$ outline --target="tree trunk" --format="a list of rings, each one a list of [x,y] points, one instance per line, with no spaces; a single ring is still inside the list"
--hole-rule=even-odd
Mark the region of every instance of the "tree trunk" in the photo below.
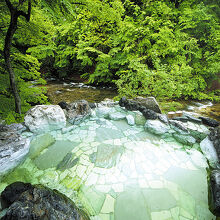
[[[15,101],[15,112],[21,114],[21,101],[17,87],[15,80],[15,74],[11,63],[10,54],[10,50],[12,42],[13,36],[17,28],[17,24],[18,16],[15,10],[12,10],[11,13],[11,18],[10,23],[6,36],[5,41],[4,52],[4,56],[8,72],[9,72],[10,84],[11,88]]]
[[[31,6],[31,0],[28,0],[28,12],[26,13],[22,11],[18,10],[18,8],[13,6],[10,0],[5,0],[6,3],[9,9],[11,16],[10,24],[5,38],[4,53],[5,62],[9,73],[10,85],[15,101],[15,112],[21,114],[21,101],[17,87],[15,79],[15,74],[11,63],[10,54],[10,49],[12,44],[12,40],[16,30],[17,30],[17,24],[19,15],[20,16],[24,16],[28,22],[29,20],[30,22]],[[18,6],[22,5],[26,0],[19,0],[19,4]]]

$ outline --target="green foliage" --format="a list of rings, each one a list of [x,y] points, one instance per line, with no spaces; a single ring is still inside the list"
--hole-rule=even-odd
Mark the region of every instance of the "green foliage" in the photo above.
[[[91,83],[108,83],[113,82],[117,85],[120,96],[125,95],[129,97],[133,97],[139,95],[152,95],[160,98],[173,99],[179,98],[190,99],[209,99],[216,98],[205,92],[212,80],[216,79],[217,74],[220,70],[219,43],[220,36],[218,11],[220,6],[215,2],[190,0],[192,1],[184,1],[176,7],[169,1],[156,0],[156,1],[133,1],[127,0],[123,1],[115,0],[103,1],[95,0],[97,1],[86,0],[75,12],[73,21],[67,20],[62,24],[59,25],[56,39],[58,44],[55,66],[61,69],[62,76],[68,75],[74,73],[79,73]]]
[[[16,77],[17,86],[21,97],[22,107],[22,115],[19,115],[14,112],[15,107],[14,105],[14,101],[10,87],[8,74],[5,65],[3,56],[4,42],[5,35],[9,24],[10,18],[9,12],[4,2],[0,3],[1,18],[0,23],[1,28],[0,35],[0,98],[1,102],[0,109],[0,118],[4,119],[9,124],[15,122],[22,122],[24,114],[32,105],[47,103],[46,91],[45,88],[37,86],[45,84],[46,82],[41,76],[40,69],[41,63],[39,62],[49,56],[53,56],[52,49],[53,45],[52,40],[52,35],[54,30],[53,26],[51,27],[52,22],[48,20],[39,8],[33,8],[31,21],[28,23],[23,19],[19,19],[19,24],[17,32],[15,34],[11,50],[11,58]]]
[[[217,79],[220,68],[220,29],[219,25],[220,17],[220,7],[217,0],[210,1],[206,0],[199,1],[195,0],[178,1],[164,0],[147,1],[119,0],[52,0],[35,0],[33,7],[31,20],[28,24],[23,18],[19,19],[19,27],[14,38],[12,52],[13,63],[22,100],[22,111],[24,112],[32,105],[39,103],[46,103],[45,89],[35,85],[44,84],[41,73],[53,75],[62,78],[66,78],[74,74],[78,74],[87,79],[89,83],[99,84],[104,83],[116,83],[120,96],[134,97],[138,95],[145,96],[154,96],[160,99],[207,99],[219,101],[219,92],[207,92],[212,81]],[[9,103],[13,103],[2,53],[4,44],[4,39],[10,19],[8,10],[3,0],[0,4],[1,17],[0,22],[0,75],[0,96],[8,99]],[[13,120],[14,114],[7,116],[5,108],[1,106],[0,113],[4,118],[9,117],[8,121]]]

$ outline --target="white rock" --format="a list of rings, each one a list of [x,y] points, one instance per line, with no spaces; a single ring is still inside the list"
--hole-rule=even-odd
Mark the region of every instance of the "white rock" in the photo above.
[[[168,133],[168,132],[170,129],[171,128],[167,125],[163,123],[158,120],[147,120],[147,123],[146,121],[144,128],[145,126],[145,129],[154,134],[161,135],[167,133]]]
[[[100,107],[96,108],[96,114],[98,117],[102,117],[107,118],[109,116],[109,112],[110,113],[114,110],[112,108],[106,107]]]
[[[111,113],[110,112],[109,117],[111,120],[115,120],[115,121],[124,119],[126,117],[123,113],[119,112],[114,112],[116,113]]]
[[[40,133],[51,130],[55,130],[60,129],[66,126],[66,118],[64,112],[60,106],[56,105],[36,105],[27,112],[25,118],[24,117],[25,124],[30,130],[31,131],[35,133]]]
[[[127,122],[128,124],[132,126],[135,124],[135,120],[133,116],[132,115],[128,115],[126,116]]]
[[[212,142],[210,141],[208,137],[206,137],[202,142],[201,140],[200,147],[201,149],[206,158],[208,159],[210,164],[212,167],[216,167],[219,161],[218,160],[217,152],[216,151],[214,147]]]

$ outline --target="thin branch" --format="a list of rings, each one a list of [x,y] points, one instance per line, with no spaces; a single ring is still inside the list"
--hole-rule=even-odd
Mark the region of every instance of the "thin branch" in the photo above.
[[[20,10],[17,12],[17,16],[21,16],[25,17],[27,21],[30,21],[31,11],[31,0],[29,0],[28,3],[28,13],[26,13]]]
[[[13,9],[15,9],[10,1],[11,0],[5,0],[6,3],[11,13],[13,13],[11,12],[15,10]]]

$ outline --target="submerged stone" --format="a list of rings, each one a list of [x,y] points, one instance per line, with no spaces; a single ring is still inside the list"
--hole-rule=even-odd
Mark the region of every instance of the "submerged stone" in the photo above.
[[[79,159],[74,153],[67,153],[67,154],[63,159],[57,166],[57,169],[62,171],[73,167],[78,163]]]
[[[150,214],[147,208],[146,209],[146,205],[144,197],[140,190],[135,189],[137,190],[132,190],[126,191],[120,194],[119,195],[116,200],[115,207],[114,219],[117,220],[132,220],[136,219],[141,220],[149,220],[151,219]]]
[[[95,162],[95,166],[103,168],[110,168],[116,165],[120,158],[123,151],[123,149],[121,146],[117,146],[104,144],[99,144],[101,145],[98,145],[97,153]]]
[[[191,146],[196,143],[196,139],[195,138],[191,136],[186,134],[187,135],[182,134],[174,133],[173,136],[177,141],[185,145],[189,145]]]
[[[55,143],[48,148],[46,152],[42,154],[35,158],[34,162],[37,166],[38,168],[43,170],[48,168],[57,167],[58,165],[63,159],[66,155],[68,153],[72,151],[78,144],[78,143],[67,141],[56,141]]]
[[[42,134],[37,136],[31,141],[29,155],[30,158],[33,159],[40,154],[40,152],[44,150],[46,148],[54,143],[55,143],[55,139],[51,134],[47,133],[46,134]]]
[[[125,119],[126,115],[120,112],[115,112],[117,113],[111,113],[109,114],[109,118],[112,120],[117,120],[115,121]]]

